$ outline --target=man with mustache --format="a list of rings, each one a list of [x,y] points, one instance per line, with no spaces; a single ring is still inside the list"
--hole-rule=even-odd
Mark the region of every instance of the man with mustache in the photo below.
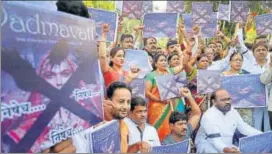
[[[158,46],[157,48],[157,42],[156,38],[152,37],[148,37],[150,38],[144,38],[144,50],[153,55],[154,57],[154,55],[157,51]]]
[[[231,108],[231,102],[232,100],[228,92],[224,89],[219,89],[211,94],[211,101],[214,105],[204,113],[201,120],[200,124],[200,128],[197,134],[195,142],[197,148],[197,152],[202,153],[239,153],[239,149],[235,146],[234,146],[232,142],[233,136],[237,128],[243,135],[249,136],[255,135],[263,133],[256,129],[245,123],[239,114],[235,109]]]
[[[128,113],[130,109],[131,101],[131,96],[132,92],[131,89],[126,83],[117,81],[118,82],[114,82],[108,87],[107,92],[107,96],[108,100],[105,100],[103,105],[104,107],[104,116],[107,121],[114,120],[119,120],[120,126],[120,135],[121,143],[120,150],[121,148],[121,153],[131,153],[139,151],[142,152],[150,152],[150,146],[145,142],[141,142],[130,145],[128,145],[129,141],[129,130],[128,125],[124,122],[124,118],[127,117]],[[76,148],[76,153],[90,153],[90,147],[89,149],[90,142],[89,138],[91,129],[87,130],[81,134],[77,135],[73,138],[73,143]],[[101,123],[96,126],[96,127],[100,125],[106,123],[104,122]]]
[[[147,105],[146,100],[141,97],[136,97],[131,99],[131,106],[129,114],[129,117],[124,120],[127,125],[128,125],[129,129],[129,145],[137,144],[141,144],[141,142],[145,142],[146,146],[148,146],[151,150],[151,146],[161,146],[157,131],[156,130],[153,126],[149,125],[146,121],[147,117]]]
[[[165,55],[167,56],[172,53],[175,52],[180,52],[178,51],[182,49],[181,48],[177,41],[175,40],[170,40],[167,42],[166,49],[167,49]]]
[[[181,88],[180,92],[181,94],[181,96],[183,96],[190,102],[191,108],[191,114],[188,118],[185,113],[175,111],[171,113],[170,118],[169,116],[169,121],[171,132],[163,141],[162,144],[168,145],[166,144],[172,144],[183,141],[184,140],[189,139],[193,132],[196,128],[198,125],[200,119],[201,113],[199,106],[197,104],[192,96],[192,95],[189,89],[187,88]]]

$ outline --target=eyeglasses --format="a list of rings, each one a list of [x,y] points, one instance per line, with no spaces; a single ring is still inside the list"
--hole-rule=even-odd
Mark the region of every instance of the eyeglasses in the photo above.
[[[232,98],[224,98],[222,99],[218,99],[217,101],[223,102],[227,102],[227,101],[231,102],[232,100]]]

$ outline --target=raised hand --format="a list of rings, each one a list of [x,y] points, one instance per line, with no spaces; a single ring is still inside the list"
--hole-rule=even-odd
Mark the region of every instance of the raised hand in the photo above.
[[[183,32],[186,30],[184,21],[181,21],[179,24],[179,29],[182,33]]]
[[[145,26],[140,24],[138,26],[137,24],[134,28],[134,31],[138,32],[136,31],[140,30],[143,30]]]
[[[193,27],[193,31],[195,35],[198,35],[200,31],[200,27],[198,25],[194,25]]]
[[[102,32],[103,34],[107,34],[109,31],[110,25],[108,24],[102,24]]]
[[[129,78],[133,80],[134,79],[138,77],[140,73],[140,71],[141,71],[139,67],[138,67],[134,64],[133,63],[130,67],[130,71],[128,77],[129,75]]]
[[[193,98],[192,97],[191,91],[187,88],[183,88],[185,87],[181,88],[180,89],[180,93],[181,97],[189,98]]]

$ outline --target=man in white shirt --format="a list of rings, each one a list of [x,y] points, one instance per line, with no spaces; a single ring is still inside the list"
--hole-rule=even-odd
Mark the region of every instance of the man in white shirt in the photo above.
[[[270,61],[269,56],[268,40],[265,37],[261,36],[256,38],[254,42],[253,49],[252,51],[247,48],[244,43],[243,36],[243,30],[240,26],[237,33],[238,34],[238,38],[240,43],[242,54],[243,52],[244,62],[242,68],[243,69],[247,71],[251,74],[259,74],[263,73],[268,66]],[[255,108],[253,109],[254,123],[254,127],[260,130],[262,129],[262,126],[264,122],[264,130],[267,131],[271,129],[269,124],[268,117],[268,111],[267,107],[263,107],[265,108]]]
[[[195,143],[197,148],[197,152],[204,153],[234,153],[239,152],[238,148],[232,144],[232,139],[234,134],[237,128],[242,134],[249,136],[254,135],[261,134],[262,132],[252,127],[243,121],[237,110],[231,108],[231,98],[228,92],[224,89],[219,89],[211,94],[211,100],[214,105],[209,109],[205,112],[201,120],[200,127],[196,137]]]
[[[156,130],[154,127],[146,123],[147,115],[147,111],[146,102],[143,98],[139,97],[134,97],[136,98],[132,98],[131,103],[131,107],[128,118],[125,118],[125,122],[127,125],[129,129],[129,145],[140,143],[143,141],[147,142],[149,144],[153,147],[154,146],[161,146],[157,131]]]
[[[263,73],[261,74],[260,79],[262,83],[268,85],[268,84],[272,84],[272,53],[270,56],[270,61],[269,65]],[[272,88],[270,88],[270,92],[268,104],[268,109],[270,121],[270,126],[272,129]]]

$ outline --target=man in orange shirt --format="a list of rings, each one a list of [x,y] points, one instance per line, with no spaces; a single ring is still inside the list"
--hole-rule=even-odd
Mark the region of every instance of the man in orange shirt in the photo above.
[[[118,82],[114,82],[108,87],[107,92],[107,98],[109,99],[104,101],[104,116],[106,121],[109,121],[114,119],[119,120],[120,124],[120,135],[121,133],[120,140],[121,138],[120,149],[121,153],[135,153],[139,151],[143,153],[149,152],[151,151],[151,147],[148,143],[144,142],[138,142],[132,145],[128,146],[129,132],[128,126],[124,123],[124,118],[127,117],[129,110],[130,112],[131,94],[131,89],[126,83],[117,81]],[[77,135],[73,138],[73,145],[76,149],[76,153],[90,153],[90,140],[89,142],[88,137],[90,134],[89,129]],[[96,126],[96,127],[106,122],[104,121],[97,125]]]
[[[120,122],[121,145],[121,153],[132,153],[140,151],[141,152],[149,152],[151,151],[151,147],[148,143],[144,142],[139,142],[134,144],[130,146],[128,146],[129,131],[128,127],[124,121],[124,118],[127,117],[129,110],[130,112],[131,94],[131,90],[126,83],[122,82],[113,82],[109,87],[107,91],[107,96],[109,100],[104,101],[104,107],[105,119],[107,120],[118,119]]]

